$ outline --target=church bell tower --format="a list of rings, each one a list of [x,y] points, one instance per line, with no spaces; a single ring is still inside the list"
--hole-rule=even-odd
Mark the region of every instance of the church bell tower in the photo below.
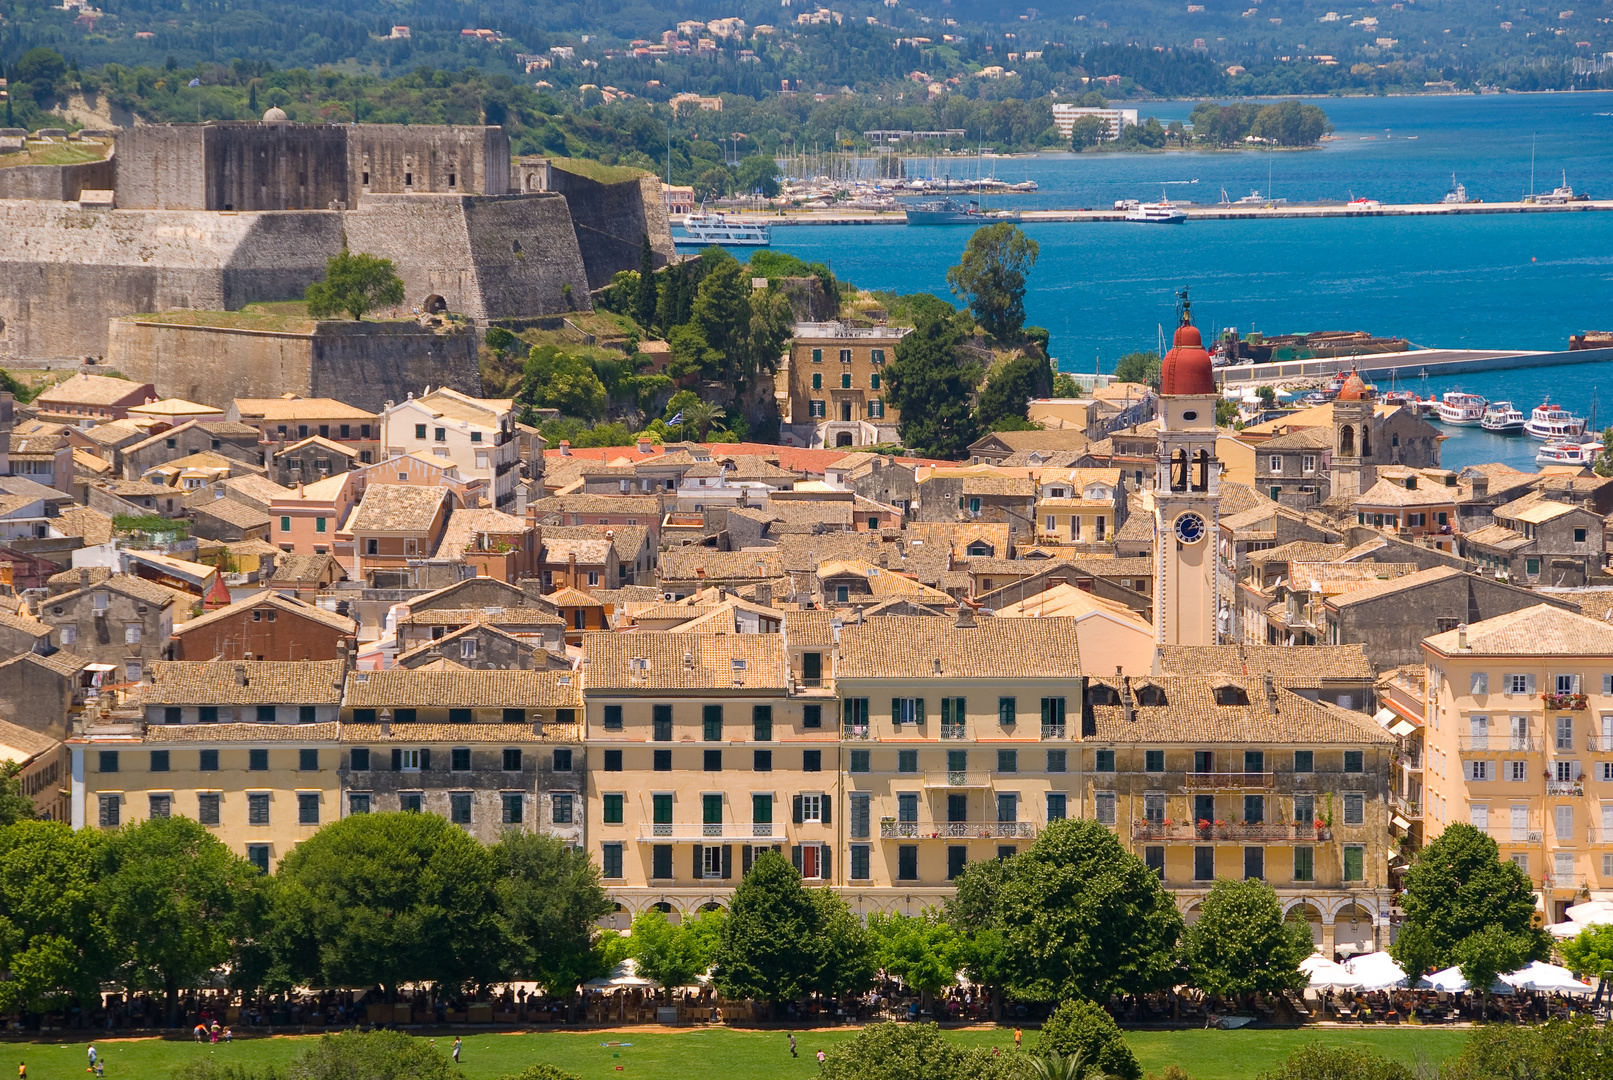
[[[1155,482],[1149,494],[1154,516],[1155,579],[1154,616],[1156,643],[1163,645],[1211,645],[1219,643],[1220,602],[1217,571],[1219,462],[1216,456],[1216,406],[1219,400],[1210,357],[1203,346],[1200,331],[1193,325],[1185,289],[1181,295],[1182,314],[1171,348],[1163,358]]]

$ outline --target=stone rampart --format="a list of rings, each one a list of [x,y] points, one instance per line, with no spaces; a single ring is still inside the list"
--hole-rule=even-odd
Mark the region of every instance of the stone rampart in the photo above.
[[[349,182],[358,202],[369,194],[435,193],[446,194],[503,194],[509,192],[510,168],[509,135],[500,127],[437,125],[401,125],[361,124],[346,127]]]
[[[107,363],[132,378],[153,383],[160,394],[226,407],[234,397],[275,397],[288,392],[307,397],[332,397],[375,412],[425,385],[446,385],[477,396],[481,391],[474,332],[468,329],[438,332],[407,322],[321,321],[306,333],[183,325],[132,318],[109,320]]]
[[[665,265],[674,252],[669,220],[661,196],[659,180],[647,174],[636,179],[606,184],[556,166],[551,171],[549,181],[551,189],[565,196],[575,228],[578,244],[586,264],[589,287],[594,290],[606,286],[617,271],[639,268],[644,235],[649,235],[657,266]]]
[[[109,160],[63,165],[23,165],[0,168],[0,199],[44,200],[49,201],[77,201],[84,190],[111,190],[114,185],[114,163]]]
[[[347,131],[344,126],[240,123],[212,123],[204,125],[151,125],[120,132],[117,138],[117,206],[126,209],[175,209],[229,211],[328,209],[349,206]]]

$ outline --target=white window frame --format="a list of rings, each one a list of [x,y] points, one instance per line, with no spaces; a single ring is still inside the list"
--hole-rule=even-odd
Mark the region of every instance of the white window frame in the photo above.
[[[420,749],[401,749],[400,754],[400,762],[399,771],[406,772],[421,772]]]
[[[801,818],[803,824],[822,824],[822,810],[826,796],[821,793],[802,793],[800,797],[802,809]]]

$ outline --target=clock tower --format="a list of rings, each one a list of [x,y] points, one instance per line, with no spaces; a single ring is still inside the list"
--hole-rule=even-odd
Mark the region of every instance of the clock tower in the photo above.
[[[1152,505],[1155,528],[1155,579],[1154,618],[1156,643],[1166,645],[1209,645],[1218,644],[1219,597],[1217,563],[1219,462],[1216,457],[1216,406],[1219,400],[1210,358],[1191,319],[1190,308],[1184,290],[1181,319],[1171,347],[1162,360],[1157,459],[1153,489],[1144,495]]]

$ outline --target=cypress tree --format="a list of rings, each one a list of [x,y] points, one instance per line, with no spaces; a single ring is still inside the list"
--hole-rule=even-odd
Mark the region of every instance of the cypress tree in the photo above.
[[[653,253],[649,236],[645,232],[642,241],[638,289],[635,304],[635,318],[646,331],[650,327],[656,313],[657,293],[654,277]]]

